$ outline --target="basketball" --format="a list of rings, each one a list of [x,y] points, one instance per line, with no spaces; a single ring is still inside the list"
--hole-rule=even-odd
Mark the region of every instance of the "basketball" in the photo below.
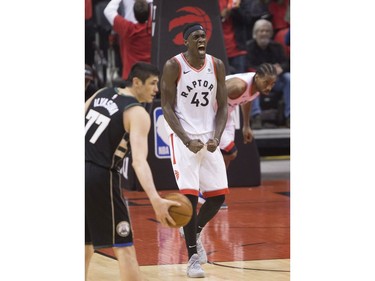
[[[178,228],[184,226],[189,223],[190,220],[192,216],[193,208],[192,210],[192,205],[188,198],[184,195],[180,193],[169,193],[164,196],[164,198],[170,200],[175,201],[181,204],[181,206],[171,206],[169,209],[169,213],[171,217],[172,217],[176,224],[175,226],[172,225],[168,223],[169,226],[172,227]]]

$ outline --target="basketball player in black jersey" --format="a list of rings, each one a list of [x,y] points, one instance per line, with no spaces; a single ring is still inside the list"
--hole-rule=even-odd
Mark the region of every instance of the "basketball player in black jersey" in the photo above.
[[[137,281],[142,280],[133,243],[133,236],[128,209],[121,191],[119,171],[124,157],[132,150],[132,164],[139,181],[150,200],[158,221],[166,227],[168,222],[175,224],[168,212],[170,206],[179,206],[179,203],[161,198],[157,192],[154,184],[150,168],[147,162],[148,144],[148,135],[151,121],[149,115],[140,103],[152,101],[158,90],[159,72],[157,68],[151,64],[139,62],[133,65],[128,78],[129,86],[122,88],[105,88],[96,92],[85,104],[85,242],[85,267],[86,279],[88,268],[94,249],[112,247],[119,264],[121,281]]]

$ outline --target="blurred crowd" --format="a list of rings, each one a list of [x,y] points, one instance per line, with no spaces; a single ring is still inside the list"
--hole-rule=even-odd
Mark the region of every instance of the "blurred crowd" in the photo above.
[[[277,82],[270,96],[266,97],[262,95],[253,102],[251,117],[251,125],[253,129],[290,127],[290,0],[217,0],[219,6],[222,23],[224,42],[229,65],[228,74],[232,74],[253,71],[261,64],[266,62],[274,64],[277,68],[278,76]],[[151,24],[150,15],[152,0],[85,0],[85,54],[86,74],[90,72],[90,79],[86,81],[86,97],[90,96],[96,89],[106,86],[125,86],[128,71],[133,63],[139,60],[151,63]]]

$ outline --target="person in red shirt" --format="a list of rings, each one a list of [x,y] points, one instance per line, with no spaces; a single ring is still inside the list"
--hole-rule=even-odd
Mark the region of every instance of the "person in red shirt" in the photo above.
[[[274,32],[276,35],[278,31],[289,28],[290,27],[289,16],[290,9],[289,6],[290,1],[288,0],[270,0],[272,1],[267,1],[268,3],[268,9],[271,15],[272,15],[272,19],[271,21],[273,26]]]
[[[228,62],[230,67],[229,74],[241,73],[246,72],[246,33],[247,26],[249,26],[251,22],[251,18],[248,12],[248,0],[219,0],[219,6],[221,13],[223,35]]]
[[[122,63],[122,78],[126,80],[133,64],[138,61],[151,62],[151,29],[148,25],[149,11],[149,6],[146,0],[137,0],[134,4],[134,14],[138,23],[134,23],[122,17],[117,11],[122,0],[111,0],[104,10],[104,15],[112,26],[114,31],[119,35],[120,54]]]

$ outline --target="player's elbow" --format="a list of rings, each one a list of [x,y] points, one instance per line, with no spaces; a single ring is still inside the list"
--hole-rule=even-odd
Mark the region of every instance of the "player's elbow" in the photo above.
[[[143,168],[147,163],[146,159],[139,158],[135,157],[136,158],[133,158],[132,162],[132,166],[135,171],[142,171]]]

